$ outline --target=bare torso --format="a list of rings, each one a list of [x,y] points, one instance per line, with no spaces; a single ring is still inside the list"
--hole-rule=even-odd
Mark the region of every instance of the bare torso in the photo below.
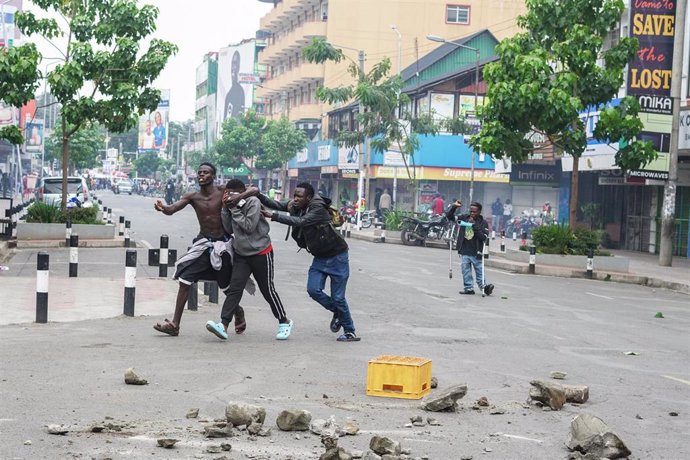
[[[225,186],[214,186],[207,192],[204,190],[192,193],[189,201],[196,213],[199,224],[199,230],[200,234],[217,239],[221,239],[225,233],[222,225],[221,218],[222,200]]]

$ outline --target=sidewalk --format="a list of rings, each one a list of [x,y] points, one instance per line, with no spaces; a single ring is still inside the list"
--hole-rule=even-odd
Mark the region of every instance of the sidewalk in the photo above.
[[[610,250],[615,257],[626,257],[629,261],[628,272],[596,270],[596,261],[592,278],[599,280],[642,285],[657,288],[664,288],[690,294],[690,259],[683,257],[674,257],[672,267],[663,267],[658,265],[658,255],[624,250]],[[506,254],[500,253],[500,238],[496,237],[489,245],[490,254],[486,262],[486,266],[517,273],[528,273],[528,264],[509,259],[507,253],[519,251],[520,240],[513,241],[510,237],[505,239]],[[535,275],[554,276],[577,278],[584,278],[586,268],[583,264],[582,269],[577,269],[555,265],[548,265],[540,263],[538,254],[535,265]],[[381,230],[372,228],[357,231],[353,225],[349,237],[381,244]],[[385,240],[385,244],[403,244],[395,232],[393,237],[388,236]],[[449,250],[447,244],[431,242],[426,245],[431,249],[442,249]]]

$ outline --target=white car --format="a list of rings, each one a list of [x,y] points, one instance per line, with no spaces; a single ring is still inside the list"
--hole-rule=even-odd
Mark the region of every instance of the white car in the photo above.
[[[44,177],[37,188],[37,200],[51,205],[58,206],[61,204],[62,194],[62,177]],[[93,204],[90,198],[89,190],[85,179],[78,176],[71,176],[67,178],[67,201],[75,197],[80,201],[82,207],[91,207]]]

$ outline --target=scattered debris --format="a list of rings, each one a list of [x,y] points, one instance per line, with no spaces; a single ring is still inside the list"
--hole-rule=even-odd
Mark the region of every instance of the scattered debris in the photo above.
[[[360,428],[357,422],[351,420],[347,420],[343,426],[341,431],[346,435],[354,436],[355,435],[360,431]]]
[[[52,424],[46,426],[48,435],[49,434],[56,435],[65,435],[70,431],[62,425]]]
[[[614,433],[610,429],[600,418],[590,414],[580,414],[571,423],[571,427],[570,432],[566,441],[566,446],[572,451],[576,451],[586,454],[591,454],[599,458],[615,459],[628,457],[632,454],[620,438]]]
[[[221,443],[220,446],[223,452],[224,451],[231,451],[232,449],[232,445],[228,443]]]
[[[159,438],[161,439],[157,439],[157,442],[158,446],[169,449],[172,449],[174,446],[179,440],[170,438]]]
[[[189,409],[186,414],[186,418],[190,419],[197,418],[199,413],[199,409],[197,408],[191,408],[193,409]]]
[[[431,379],[430,384],[430,388],[434,389],[438,387],[438,379],[434,376],[432,376]]]
[[[133,385],[147,385],[148,381],[142,378],[136,374],[133,368],[128,368],[125,372],[124,380],[126,384]]]
[[[638,414],[634,417],[639,420],[643,420],[643,418]]]
[[[368,451],[363,455],[362,460],[381,460],[381,456],[371,451]]]
[[[342,448],[336,448],[327,450],[326,452],[319,457],[319,460],[351,460],[355,457],[351,454],[341,447]]]
[[[441,426],[441,423],[436,419],[432,417],[427,417],[427,424],[431,426]]]
[[[560,371],[551,371],[550,375],[552,379],[556,379],[561,380],[565,379],[567,375],[567,373]]]
[[[488,400],[485,396],[481,396],[476,402],[476,405],[479,406],[484,407],[488,407],[490,404]]]
[[[674,416],[674,417],[679,415],[679,413],[674,411],[670,412],[669,413],[670,416]]]
[[[611,281],[612,278],[610,274],[606,274],[605,278],[604,276],[604,281]]]
[[[640,354],[637,352],[632,351],[628,351],[623,353],[626,355],[631,356],[637,356]]]
[[[305,431],[309,430],[310,424],[312,417],[311,413],[305,410],[284,410],[279,415],[276,421],[276,423],[282,431]]]
[[[492,415],[500,415],[505,414],[506,410],[504,408],[494,407],[490,409],[489,414]]]
[[[32,445],[32,441],[31,440],[27,440],[22,444],[27,445]]]
[[[566,400],[565,391],[561,385],[535,380],[529,383],[534,387],[529,390],[529,395],[531,399],[542,403],[549,406],[553,410],[560,410],[563,406]]]
[[[573,403],[582,404],[588,401],[589,395],[589,387],[585,385],[574,385],[562,384],[563,389],[565,390],[566,398],[566,402]]]
[[[247,432],[251,435],[258,435],[261,431],[263,429],[263,425],[260,423],[255,422],[247,426]]]
[[[234,434],[232,430],[232,426],[220,427],[214,425],[204,426],[204,436],[208,438],[221,438],[232,437]]]
[[[467,384],[459,384],[450,387],[437,394],[432,394],[428,395],[422,400],[421,407],[423,410],[435,412],[444,411],[455,411],[457,407],[457,400],[461,399],[467,392]]]
[[[246,425],[250,425],[255,422],[263,424],[265,420],[266,412],[263,407],[240,403],[229,403],[226,407],[225,411],[226,421],[235,426]]]
[[[657,312],[654,317],[657,318],[664,318],[664,316],[662,312]]]
[[[398,442],[386,437],[376,435],[371,438],[369,448],[375,453],[379,455],[383,455],[387,454],[398,455],[401,453],[401,446]]]
[[[91,432],[95,433],[99,433],[104,431],[105,430],[105,426],[101,425],[93,425],[90,429]]]
[[[221,453],[222,451],[221,446],[219,445],[210,445],[206,447],[206,453]]]

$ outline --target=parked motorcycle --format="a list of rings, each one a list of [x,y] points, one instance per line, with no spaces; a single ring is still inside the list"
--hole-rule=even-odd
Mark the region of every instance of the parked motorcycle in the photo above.
[[[453,234],[455,223],[450,221],[444,215],[433,217],[428,220],[423,220],[412,217],[407,217],[403,218],[401,233],[401,239],[404,245],[421,245],[425,244],[427,240],[444,241],[454,244],[453,239]]]

